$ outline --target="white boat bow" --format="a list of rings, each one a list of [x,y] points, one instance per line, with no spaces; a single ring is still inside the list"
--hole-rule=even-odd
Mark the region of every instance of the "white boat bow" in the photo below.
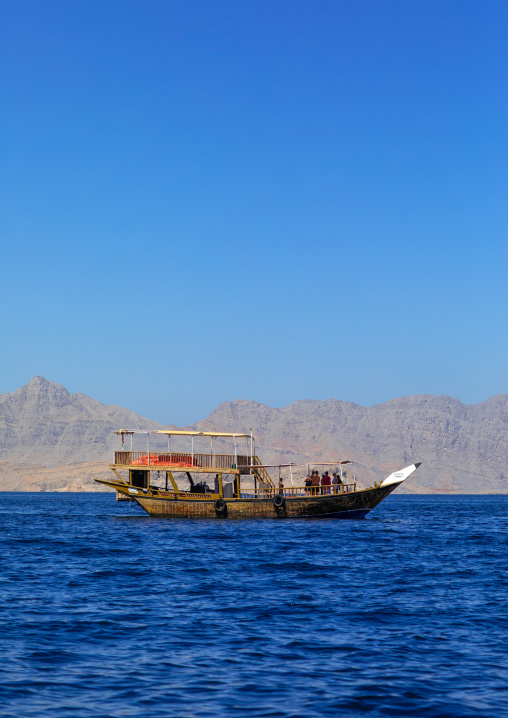
[[[421,462],[411,465],[399,471],[397,471],[388,476],[385,480],[383,480],[380,486],[383,487],[396,483],[400,483],[410,476],[421,464]]]

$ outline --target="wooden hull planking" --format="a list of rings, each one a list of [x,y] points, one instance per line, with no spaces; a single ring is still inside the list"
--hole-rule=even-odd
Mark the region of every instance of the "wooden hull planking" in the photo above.
[[[286,498],[282,507],[276,507],[272,499],[236,499],[226,500],[226,511],[216,511],[214,500],[179,498],[160,496],[128,495],[133,499],[151,516],[163,518],[290,518],[320,517],[327,518],[362,518],[403,482],[397,482],[384,487],[379,487],[336,495]]]

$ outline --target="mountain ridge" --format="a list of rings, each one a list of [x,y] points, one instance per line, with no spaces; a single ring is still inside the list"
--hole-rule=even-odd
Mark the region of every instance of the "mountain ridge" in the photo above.
[[[24,463],[32,463],[49,467],[92,460],[108,460],[111,456],[113,442],[112,431],[127,424],[138,429],[152,429],[163,428],[159,423],[147,419],[116,405],[107,406],[83,394],[72,394],[62,386],[37,375],[14,392],[0,395],[0,459]]]

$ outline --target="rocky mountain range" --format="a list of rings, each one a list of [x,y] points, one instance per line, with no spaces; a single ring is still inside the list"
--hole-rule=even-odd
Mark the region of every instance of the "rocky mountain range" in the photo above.
[[[189,428],[223,431],[254,431],[258,453],[266,463],[301,463],[349,458],[354,462],[353,470],[359,482],[368,484],[409,463],[420,460],[423,464],[403,489],[418,493],[442,492],[449,493],[508,492],[508,395],[499,395],[475,405],[466,405],[448,396],[420,395],[400,398],[369,408],[331,398],[325,401],[303,400],[281,408],[272,408],[253,401],[239,400],[220,404],[209,417]],[[71,394],[63,387],[42,377],[34,377],[28,384],[11,393],[0,395],[0,490],[101,490],[92,477],[107,475],[113,448],[113,431],[119,428],[149,430],[164,428],[157,423],[119,406],[106,406],[83,394]]]

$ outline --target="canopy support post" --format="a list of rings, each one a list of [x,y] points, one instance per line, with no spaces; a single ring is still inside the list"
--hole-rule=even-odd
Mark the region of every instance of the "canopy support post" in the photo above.
[[[169,476],[169,478],[173,488],[176,494],[179,493],[179,490],[173,476],[171,471],[167,471],[166,474],[166,487],[167,485],[167,480]]]

